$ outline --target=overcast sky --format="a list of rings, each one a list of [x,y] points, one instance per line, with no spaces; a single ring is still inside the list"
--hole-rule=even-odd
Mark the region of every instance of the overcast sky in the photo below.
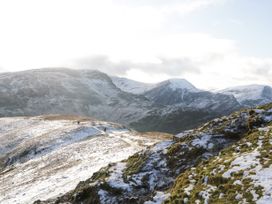
[[[113,75],[124,76],[135,80],[147,82],[156,82],[170,78],[185,78],[198,87],[206,89],[216,89],[245,84],[272,84],[272,29],[271,25],[272,15],[272,0],[266,0],[23,0],[0,1],[0,71],[5,72],[47,67],[56,67],[63,66],[72,68],[97,69]]]

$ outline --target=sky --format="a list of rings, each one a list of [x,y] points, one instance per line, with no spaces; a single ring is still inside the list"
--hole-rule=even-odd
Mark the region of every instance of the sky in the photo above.
[[[272,0],[266,0],[111,0],[9,0],[0,2],[0,72],[9,72],[48,67],[65,67],[77,69],[96,69],[114,75],[149,83],[153,83],[172,78],[185,78],[197,87],[204,89],[221,89],[232,86],[251,84],[263,84],[272,85],[272,29],[271,25],[272,13]]]

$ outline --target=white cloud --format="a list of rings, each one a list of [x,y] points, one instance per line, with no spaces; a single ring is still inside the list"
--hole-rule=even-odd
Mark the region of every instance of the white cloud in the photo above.
[[[242,83],[270,83],[271,73],[271,59],[263,59],[243,56],[240,52],[238,46],[234,40],[218,38],[210,34],[195,32],[173,32],[170,26],[177,26],[180,22],[174,20],[171,25],[165,26],[176,14],[185,16],[189,18],[191,13],[196,12],[207,7],[222,4],[228,0],[118,0],[49,0],[45,1],[39,0],[11,0],[7,1],[0,1],[0,63],[5,71],[12,71],[53,66],[68,66],[85,68],[98,66],[100,70],[125,76],[141,81],[152,82],[161,80],[171,77],[181,77],[186,78],[198,86],[206,88],[219,88]]]

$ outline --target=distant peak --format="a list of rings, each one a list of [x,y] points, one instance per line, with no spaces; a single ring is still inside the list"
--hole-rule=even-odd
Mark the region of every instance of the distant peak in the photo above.
[[[180,89],[186,89],[194,91],[197,91],[197,88],[192,84],[185,79],[175,78],[171,78],[173,79],[169,79],[161,83],[163,85],[168,85],[171,89],[175,90]]]

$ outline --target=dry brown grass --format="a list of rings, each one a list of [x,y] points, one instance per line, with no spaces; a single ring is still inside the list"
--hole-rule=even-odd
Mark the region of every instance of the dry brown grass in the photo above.
[[[173,137],[174,135],[168,133],[158,132],[143,132],[138,134],[142,135],[141,136],[155,139],[164,140],[173,139]]]
[[[45,115],[40,117],[45,120],[67,120],[78,121],[82,122],[87,121],[93,121],[96,119],[89,117],[85,116],[69,115]]]

